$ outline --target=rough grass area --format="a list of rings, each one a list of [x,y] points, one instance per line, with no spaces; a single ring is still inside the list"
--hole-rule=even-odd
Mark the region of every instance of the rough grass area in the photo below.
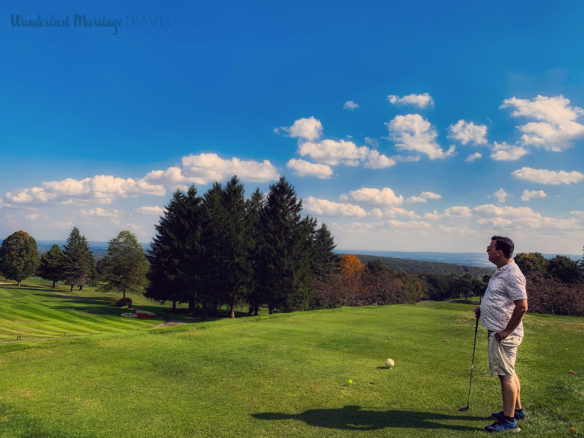
[[[490,423],[489,414],[501,408],[498,380],[489,376],[486,361],[486,333],[480,328],[470,410],[462,414],[457,410],[466,404],[474,331],[473,304],[453,302],[338,309],[196,323],[155,329],[156,321],[123,320],[114,312],[87,311],[80,302],[63,304],[63,297],[52,295],[45,290],[18,293],[13,287],[0,286],[1,311],[4,316],[6,300],[25,300],[11,305],[9,315],[43,313],[43,327],[51,325],[52,314],[59,328],[65,315],[69,326],[85,322],[110,328],[109,332],[96,328],[91,336],[60,337],[38,342],[6,341],[0,345],[0,437],[168,437],[235,436],[390,436],[419,437],[486,436],[481,428]],[[518,370],[523,386],[523,396],[528,418],[521,426],[526,437],[584,436],[584,372],[584,320],[579,318],[527,315],[525,343],[520,347]],[[90,306],[109,310],[112,305],[96,299]],[[395,359],[395,367],[389,370],[383,365],[388,357]],[[0,315],[0,329],[14,326]],[[118,319],[130,327],[116,327]],[[41,321],[29,319],[33,326]]]

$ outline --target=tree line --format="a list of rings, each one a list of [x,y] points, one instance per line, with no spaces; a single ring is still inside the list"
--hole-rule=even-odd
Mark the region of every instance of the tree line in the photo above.
[[[55,244],[40,258],[35,239],[22,230],[9,235],[0,245],[0,274],[19,283],[33,273],[54,283],[61,281],[73,288],[88,285],[123,292],[119,305],[131,305],[126,291],[143,292],[146,297],[163,303],[171,302],[175,311],[178,303],[187,303],[190,314],[216,315],[220,306],[227,306],[232,318],[237,305],[247,304],[250,314],[257,314],[260,307],[265,306],[269,312],[380,304],[412,303],[422,299],[440,300],[476,296],[485,293],[489,275],[444,275],[433,273],[414,274],[389,268],[386,258],[369,258],[365,265],[356,255],[345,254],[341,258],[334,253],[334,239],[326,226],[310,216],[301,216],[302,204],[291,185],[282,177],[265,195],[258,189],[246,200],[243,186],[235,175],[223,186],[217,182],[201,197],[193,184],[184,192],[175,192],[160,218],[150,249],[145,252],[131,231],[122,231],[109,242],[106,256],[96,261],[86,239],[75,226],[62,249]],[[548,260],[539,253],[519,253],[514,258],[527,277],[531,310],[536,312],[584,315],[584,258],[579,263],[561,255]]]

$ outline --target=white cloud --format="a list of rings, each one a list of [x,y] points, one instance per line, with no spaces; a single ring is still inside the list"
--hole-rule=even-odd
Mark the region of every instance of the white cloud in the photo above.
[[[348,203],[339,203],[330,201],[323,199],[318,199],[310,196],[305,199],[305,201],[303,205],[306,210],[316,215],[329,216],[349,216],[364,217],[368,215],[362,207]]]
[[[242,181],[257,182],[266,182],[273,181],[278,179],[278,170],[267,160],[260,162],[252,160],[244,160],[234,157],[230,159],[223,159],[214,153],[206,153],[197,155],[190,155],[182,158],[182,175],[190,182],[197,184],[207,184],[216,181],[223,181],[236,174]]]
[[[580,220],[584,221],[584,211],[580,211],[574,210],[576,211],[571,211],[570,214],[579,220]]]
[[[513,171],[512,174],[515,178],[543,184],[556,185],[577,183],[584,180],[584,174],[576,171],[567,172],[565,171],[555,171],[543,169],[535,169],[527,167],[523,167],[523,168]]]
[[[307,156],[318,162],[330,165],[338,165],[357,166],[363,162],[365,167],[376,169],[389,167],[395,164],[395,160],[365,146],[357,147],[353,141],[324,139],[324,140],[317,142],[308,141],[300,144],[298,151],[301,156]]]
[[[535,198],[544,198],[548,195],[542,190],[532,190],[532,191],[525,189],[522,194],[521,199],[524,201],[528,201]]]
[[[41,214],[36,213],[32,213],[32,214],[25,215],[25,218],[30,221],[35,221],[39,219],[40,215]]]
[[[504,100],[500,108],[513,107],[514,111],[510,114],[515,117],[526,117],[538,120],[517,127],[523,133],[521,140],[524,145],[540,147],[552,151],[562,151],[571,147],[575,140],[584,138],[584,126],[576,121],[578,117],[584,114],[584,110],[576,106],[570,106],[570,100],[562,96],[548,97],[538,95],[534,100],[513,98]]]
[[[111,203],[115,197],[132,197],[144,194],[162,196],[167,192],[162,185],[153,185],[143,180],[135,180],[131,178],[120,178],[109,175],[97,175],[93,177],[77,180],[69,178],[59,181],[53,181],[43,182],[41,187],[28,188],[6,193],[6,197],[13,202],[19,204],[26,204],[45,203],[51,201],[66,203],[75,200],[81,202]]]
[[[142,206],[137,209],[137,212],[144,215],[160,216],[164,216],[165,209],[161,207],[157,206]]]
[[[323,164],[319,164],[311,163],[307,161],[299,159],[292,159],[287,162],[287,167],[294,170],[298,176],[315,176],[321,179],[331,178],[333,172],[329,165]]]
[[[390,139],[394,141],[398,150],[407,151],[412,151],[425,154],[431,159],[439,159],[447,157],[454,154],[454,145],[446,152],[442,149],[436,141],[437,133],[430,123],[418,114],[409,114],[405,115],[398,115],[387,124],[390,135]]]
[[[354,110],[360,107],[359,106],[356,102],[352,101],[354,100],[349,100],[344,103],[343,108],[345,110]]]
[[[408,198],[406,202],[413,203],[425,203],[430,199],[434,200],[441,199],[441,195],[431,192],[422,192],[419,196],[415,196],[415,195]]]
[[[473,213],[474,213],[481,218],[480,224],[489,223],[495,224],[494,219],[501,219],[497,222],[502,226],[507,226],[514,224],[518,227],[525,226],[533,228],[539,228],[542,223],[542,215],[534,211],[528,207],[497,206],[492,204],[484,204],[473,208]]]
[[[523,147],[519,146],[510,145],[504,142],[500,143],[494,142],[493,149],[493,153],[491,154],[491,158],[496,161],[514,161],[519,159],[528,154],[528,150]]]
[[[447,208],[444,213],[447,217],[468,218],[472,216],[472,211],[469,207],[465,206],[452,206],[454,207]]]
[[[312,116],[308,118],[302,118],[295,121],[292,126],[288,127],[282,127],[281,129],[285,132],[287,132],[290,137],[295,138],[311,141],[317,140],[322,134],[323,129],[322,124],[319,120]]]
[[[498,202],[501,203],[505,203],[508,196],[510,196],[510,194],[506,192],[503,188],[500,188],[500,189],[493,193],[493,195]]]
[[[470,155],[464,160],[467,162],[472,162],[478,159],[482,158],[482,154],[477,152],[475,153]]]
[[[368,205],[381,206],[395,206],[403,204],[403,195],[396,196],[391,188],[386,187],[382,189],[372,188],[363,188],[341,195],[341,200],[346,201],[351,201],[361,203]]]
[[[94,217],[109,218],[112,223],[117,224],[121,223],[119,217],[121,211],[117,210],[106,210],[102,208],[98,207],[97,208],[87,209],[89,210],[82,209],[80,212],[82,216],[89,217]]]
[[[467,122],[464,120],[459,120],[457,123],[449,127],[449,137],[460,142],[463,145],[470,143],[481,145],[488,143],[486,137],[487,131],[487,125],[476,125],[472,122]]]
[[[391,227],[403,229],[430,229],[433,227],[426,222],[422,221],[406,221],[392,220],[388,220],[387,225]]]
[[[397,95],[388,95],[387,98],[390,103],[396,105],[413,105],[422,108],[429,106],[433,106],[434,104],[433,98],[427,93],[422,94],[412,94],[401,97]]]

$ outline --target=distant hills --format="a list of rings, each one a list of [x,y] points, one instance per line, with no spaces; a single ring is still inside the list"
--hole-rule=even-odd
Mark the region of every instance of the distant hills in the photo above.
[[[477,253],[414,252],[394,251],[354,250],[337,250],[336,254],[355,254],[365,265],[368,261],[377,259],[394,270],[406,272],[416,275],[426,273],[461,275],[468,273],[473,276],[480,276],[492,273],[495,269],[489,261],[485,252]],[[107,252],[108,242],[90,241],[89,245],[94,254],[96,259],[104,257]],[[63,247],[66,241],[58,241],[38,240],[37,242],[40,254],[48,251],[53,244]],[[150,247],[150,243],[142,243],[143,248],[147,251]],[[582,256],[566,255],[575,260],[580,260]],[[543,254],[547,258],[552,258],[556,254]]]

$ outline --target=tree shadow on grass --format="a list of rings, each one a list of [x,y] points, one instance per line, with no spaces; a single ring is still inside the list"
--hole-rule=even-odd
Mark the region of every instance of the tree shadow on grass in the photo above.
[[[279,420],[292,419],[302,421],[309,425],[324,428],[348,430],[360,430],[365,431],[389,428],[448,429],[458,431],[476,431],[477,427],[472,427],[460,425],[444,424],[443,421],[458,421],[462,420],[469,421],[481,420],[485,417],[472,417],[464,415],[449,415],[430,412],[425,412],[398,410],[377,411],[371,410],[364,410],[359,406],[349,405],[339,409],[318,409],[308,410],[299,414],[291,414],[271,412],[252,414],[254,418],[262,420]]]

